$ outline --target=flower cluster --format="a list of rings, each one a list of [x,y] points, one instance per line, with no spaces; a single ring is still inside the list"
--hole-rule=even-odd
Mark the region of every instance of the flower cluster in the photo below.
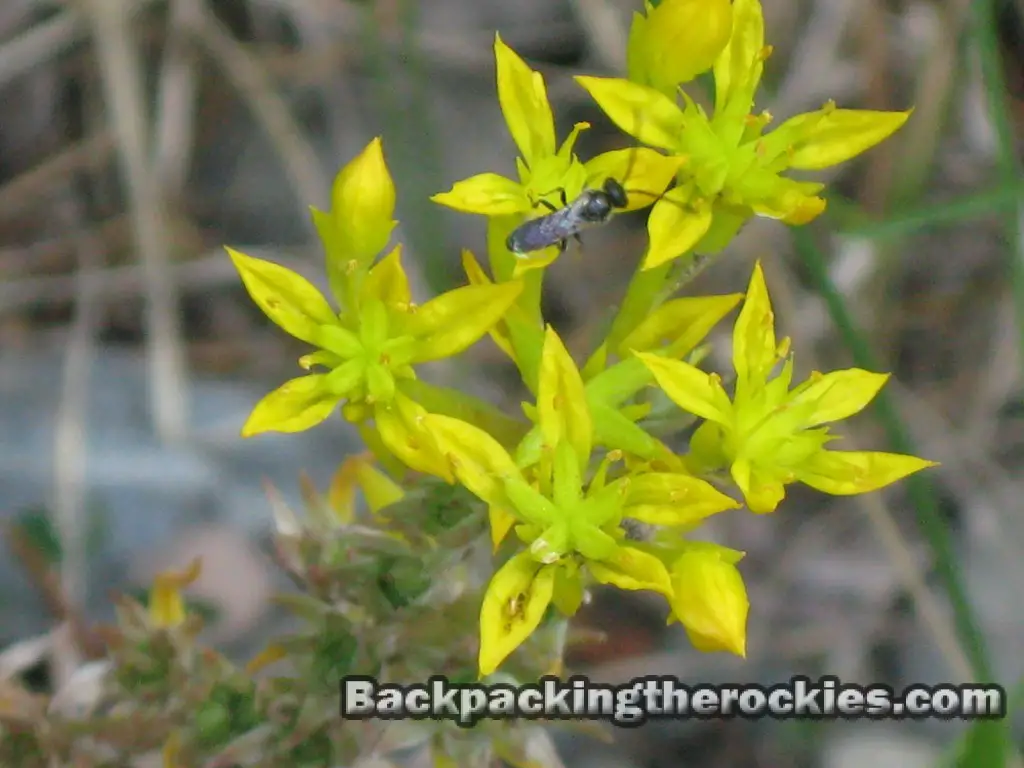
[[[519,155],[517,180],[486,172],[458,182],[432,200],[455,209],[488,217],[487,268],[468,250],[461,255],[468,285],[416,305],[396,246],[381,257],[392,235],[395,191],[378,139],[338,173],[329,212],[312,212],[324,246],[333,305],[307,280],[280,266],[228,250],[251,297],[277,326],[316,349],[298,361],[305,371],[257,403],[242,433],[306,430],[336,410],[359,428],[383,473],[361,458],[339,472],[342,523],[349,522],[356,487],[363,487],[379,517],[397,516],[397,501],[424,475],[460,486],[486,506],[496,566],[480,605],[478,674],[489,675],[554,615],[573,616],[594,583],[658,593],[699,650],[745,654],[748,601],[738,564],[744,553],[689,536],[708,517],[745,506],[754,513],[773,512],[784,499],[786,485],[800,482],[829,494],[859,494],[880,488],[932,464],[912,456],[833,449],[829,426],[864,409],[888,376],[856,369],[813,375],[795,386],[788,339],[778,340],[764,274],[757,264],[744,294],[671,298],[672,264],[718,253],[754,214],[802,225],[823,212],[822,183],[790,179],[784,171],[821,169],[854,157],[896,131],[910,114],[844,110],[831,103],[765,132],[772,118],[753,106],[770,47],[765,46],[759,0],[665,0],[634,18],[628,45],[628,79],[578,77],[578,82],[617,125],[641,144],[581,161],[573,152],[581,123],[559,144],[543,78],[496,37],[497,97]],[[612,188],[609,179],[627,195],[623,211],[650,206],[647,250],[607,336],[580,365],[541,315],[540,290],[545,269],[584,222],[563,216],[554,237],[532,253],[512,252],[507,237],[517,229],[584,196]],[[519,419],[462,393],[429,385],[416,376],[417,364],[456,356],[487,333],[516,365],[531,396]],[[698,423],[685,453],[675,452],[652,433],[646,419],[658,397],[666,397]],[[741,303],[732,334],[733,372],[702,371],[709,332]],[[713,110],[707,110],[681,87],[709,72],[714,80]],[[165,596],[170,621],[180,621],[180,608]]]

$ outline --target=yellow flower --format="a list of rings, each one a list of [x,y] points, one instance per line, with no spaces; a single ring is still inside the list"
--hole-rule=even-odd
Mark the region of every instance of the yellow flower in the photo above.
[[[252,299],[271,320],[291,335],[318,349],[298,361],[304,370],[321,369],[289,381],[260,400],[241,431],[244,437],[266,431],[295,432],[310,428],[327,418],[341,402],[343,416],[358,424],[373,419],[386,447],[413,469],[436,472],[428,437],[418,430],[422,410],[403,389],[404,383],[416,380],[413,365],[456,355],[486,334],[516,300],[522,288],[520,282],[466,286],[445,293],[418,307],[412,303],[408,278],[402,265],[400,245],[376,262],[371,249],[385,246],[393,224],[393,186],[377,140],[340,172],[334,186],[332,211],[328,214],[314,213],[324,242],[331,287],[340,312],[305,278],[279,265],[227,249]]]
[[[784,497],[784,485],[799,481],[828,494],[845,495],[864,493],[878,489],[935,463],[917,457],[879,452],[826,450],[825,445],[835,438],[824,425],[847,418],[867,407],[889,376],[856,369],[813,374],[808,380],[790,390],[793,368],[792,358],[786,360],[779,375],[770,377],[777,364],[787,355],[788,339],[776,343],[773,314],[760,264],[756,264],[743,307],[733,330],[733,359],[736,376],[735,394],[731,402],[717,374],[708,374],[687,363],[644,353],[636,353],[660,386],[679,407],[706,420],[692,437],[691,459],[703,469],[727,468],[754,513],[772,512]]]
[[[586,77],[576,78],[620,128],[643,142],[685,159],[679,170],[679,184],[654,205],[648,223],[650,245],[642,268],[652,269],[698,247],[707,252],[719,251],[753,214],[797,225],[807,223],[825,210],[825,200],[818,195],[824,184],[794,180],[780,175],[788,169],[817,170],[844,162],[887,138],[907,121],[910,113],[838,109],[831,101],[817,111],[795,116],[766,135],[761,135],[771,118],[767,113],[753,115],[755,95],[770,48],[765,46],[762,10],[759,0],[734,0],[730,41],[714,62],[715,102],[712,116],[682,92],[683,103],[645,84],[621,79]]]
[[[629,79],[634,82],[649,86],[661,92],[673,95],[678,85],[687,82],[709,69],[728,42],[732,23],[732,8],[729,0],[664,0],[655,7],[645,1],[646,15],[635,13],[630,31],[627,52]]]
[[[690,527],[708,516],[738,505],[703,480],[684,474],[650,473],[607,480],[609,456],[587,482],[595,433],[580,374],[557,334],[547,329],[541,360],[537,402],[539,449],[536,464],[519,456],[518,462],[497,441],[477,427],[447,416],[425,415],[423,423],[450,464],[452,474],[465,487],[490,506],[495,544],[512,528],[528,550],[513,557],[495,574],[484,598],[481,614],[480,674],[488,675],[536,629],[550,602],[569,616],[577,610],[583,597],[584,577],[630,590],[648,589],[672,598],[671,576],[665,564],[656,556],[627,542],[621,523],[626,518],[661,526]]]
[[[615,178],[628,188],[650,193],[630,196],[628,211],[649,205],[657,194],[667,186],[678,167],[678,161],[649,149],[636,148],[605,153],[583,165],[572,151],[579,132],[589,127],[585,122],[577,124],[562,144],[556,147],[554,118],[541,74],[533,70],[496,35],[494,48],[497,67],[497,88],[500,105],[511,135],[521,155],[517,160],[518,182],[495,173],[483,173],[456,183],[449,192],[435,194],[431,200],[461,211],[496,217],[509,217],[505,222],[506,231],[528,218],[539,216],[563,205],[563,199],[572,201],[586,188],[599,188],[606,178]],[[521,260],[521,266],[546,266],[558,256],[558,248],[552,247]]]
[[[155,627],[168,628],[177,627],[184,622],[186,615],[185,603],[181,591],[197,579],[201,572],[201,560],[197,557],[184,571],[169,570],[159,573],[155,578],[149,594],[149,614],[151,622]]]

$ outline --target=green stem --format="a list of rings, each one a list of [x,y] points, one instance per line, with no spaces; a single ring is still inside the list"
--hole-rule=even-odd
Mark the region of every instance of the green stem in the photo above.
[[[664,286],[673,264],[670,262],[648,270],[637,269],[632,278],[614,321],[607,340],[610,350],[614,351],[618,345],[647,315],[654,307],[657,296]]]

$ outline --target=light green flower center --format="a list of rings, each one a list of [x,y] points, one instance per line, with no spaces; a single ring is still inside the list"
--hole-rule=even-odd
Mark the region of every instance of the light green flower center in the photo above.
[[[369,300],[358,312],[355,332],[338,323],[319,327],[318,344],[328,355],[316,355],[316,361],[331,369],[325,382],[331,394],[347,399],[350,404],[370,404],[391,401],[394,397],[397,379],[414,377],[410,362],[413,358],[415,340],[409,335],[389,336],[389,321],[387,309],[380,300]]]
[[[734,456],[747,458],[753,465],[783,469],[798,466],[819,450],[829,438],[827,428],[812,429],[806,422],[803,408],[790,406],[794,392],[788,392],[783,388],[767,386],[747,395],[737,392],[734,428],[728,438],[729,448]]]
[[[586,173],[584,167],[574,155],[568,158],[556,155],[552,155],[535,162],[533,168],[520,167],[521,182],[526,190],[527,195],[536,207],[536,214],[541,215],[549,212],[548,208],[541,204],[542,200],[557,208],[562,207],[562,192],[569,203],[579,196],[586,183]]]

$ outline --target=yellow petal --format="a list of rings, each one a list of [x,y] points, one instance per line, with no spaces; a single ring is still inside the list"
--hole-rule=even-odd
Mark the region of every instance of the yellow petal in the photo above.
[[[760,82],[765,54],[764,35],[764,21],[760,0],[734,0],[730,40],[716,61],[713,69],[715,85],[715,122],[729,123],[733,130],[729,138],[729,144],[735,145],[743,134],[743,119],[752,109],[754,95]]]
[[[622,211],[636,210],[653,204],[674,178],[685,158],[678,156],[667,156],[647,147],[633,147],[604,153],[593,158],[585,164],[588,188],[600,188],[609,177],[619,182],[625,188],[628,204]]]
[[[860,369],[848,369],[823,374],[817,374],[790,399],[790,407],[813,404],[813,409],[806,417],[806,426],[814,426],[844,419],[863,410],[875,397],[889,378],[889,374],[874,373]]]
[[[552,264],[562,254],[558,246],[550,246],[550,247],[531,252],[527,255],[517,257],[513,268],[512,277],[518,278],[531,271],[542,269]]]
[[[877,490],[925,468],[937,466],[937,463],[913,456],[881,452],[821,450],[797,472],[800,481],[822,492],[834,495],[852,495]]]
[[[688,188],[676,187],[655,204],[648,219],[649,246],[644,258],[642,269],[647,270],[655,268],[675,259],[692,250],[708,232],[713,220],[712,205],[702,198],[690,199],[692,193]]]
[[[322,325],[336,323],[335,313],[319,290],[303,277],[285,267],[266,261],[248,256],[231,248],[226,248],[250,296],[264,314],[276,324],[294,337],[311,344],[316,344],[317,329]]]
[[[793,226],[803,226],[821,215],[827,207],[827,201],[816,194],[803,191],[802,187],[817,186],[780,177],[776,179],[777,183],[770,197],[749,200],[750,206],[758,216],[780,221]]]
[[[500,408],[457,389],[437,386],[421,379],[403,379],[400,383],[400,388],[403,393],[422,406],[429,412],[456,418],[474,425],[486,431],[500,443],[507,446],[516,445],[530,428],[520,419],[510,415]]]
[[[517,517],[502,506],[489,505],[488,514],[492,543],[492,548],[495,553],[508,533],[517,522]]]
[[[523,158],[529,166],[546,157],[554,155],[556,150],[554,118],[546,93],[546,89],[541,74],[530,69],[524,61],[496,35],[494,46],[497,70],[497,88],[500,105],[510,132]]]
[[[586,122],[577,122],[573,127],[569,134],[558,149],[556,155],[564,161],[571,161],[573,157],[573,151],[576,142],[581,132],[590,129],[591,125]]]
[[[627,42],[627,79],[632,82],[651,86],[649,74],[649,65],[645,47],[647,28],[647,18],[644,14],[634,11]],[[646,1],[645,6],[650,7]]]
[[[423,417],[423,427],[431,434],[438,449],[448,462],[455,477],[471,492],[493,506],[501,506],[504,502],[502,478],[518,475],[518,470],[511,456],[495,439],[481,429],[457,419],[436,414],[429,414]]]
[[[492,282],[470,250],[462,249],[462,264],[470,285],[488,285]],[[502,352],[514,362],[515,358],[510,337],[503,323],[497,323],[489,332],[492,339]]]
[[[625,590],[650,590],[668,596],[672,596],[672,586],[669,573],[662,561],[653,555],[631,546],[621,546],[616,549],[612,557],[600,562],[588,561],[588,569],[596,580],[605,584],[610,584]]]
[[[674,101],[656,90],[624,79],[577,76],[576,80],[591,96],[614,123],[622,130],[645,144],[672,151],[678,147],[685,121],[683,113]]]
[[[484,677],[494,672],[507,657],[532,634],[539,625],[552,598],[554,586],[554,569],[549,566],[542,566],[524,552],[513,557],[495,573],[484,596],[480,616],[481,639],[478,660],[480,676]]]
[[[382,259],[372,267],[362,287],[362,296],[378,300],[387,306],[408,306],[411,300],[411,295],[408,277],[401,263],[401,246],[397,245]]]
[[[516,301],[523,289],[522,283],[518,281],[498,284],[466,286],[449,291],[429,301],[409,317],[408,331],[418,339],[412,362],[416,363],[445,358],[459,353],[477,341],[495,325]]]
[[[304,431],[318,424],[327,418],[335,408],[340,398],[326,386],[327,374],[311,374],[289,380],[259,401],[243,426],[241,433],[243,438],[264,432],[274,432],[291,433]]]
[[[692,351],[706,336],[714,326],[741,301],[743,294],[725,295],[675,299],[665,302],[638,325],[619,345],[617,351],[622,357],[630,350],[645,352],[667,345],[667,354],[672,357],[682,357]]]
[[[774,317],[762,269],[758,260],[755,265],[742,309],[734,327],[733,340],[733,358],[738,380],[742,382],[763,382],[778,360],[776,339],[774,327]]]
[[[757,514],[766,514],[774,511],[785,497],[784,483],[776,477],[752,465],[745,459],[738,459],[730,466],[730,473],[734,481],[740,489],[750,510]]]
[[[197,556],[185,570],[178,571],[172,570],[162,572],[156,575],[149,594],[149,614],[152,624],[157,627],[175,627],[184,622],[186,614],[181,590],[195,581],[201,573],[201,559]]]
[[[683,361],[667,359],[650,353],[636,353],[636,355],[651,372],[662,391],[682,409],[701,417],[722,424],[730,424],[732,416],[732,407],[718,379]]]
[[[430,200],[462,212],[481,214],[489,216],[508,215],[530,211],[530,202],[522,186],[511,180],[494,173],[483,173],[455,183],[450,191],[433,195]]]
[[[373,411],[376,430],[385,448],[411,469],[438,477],[450,483],[454,482],[449,463],[438,448],[424,422],[427,415],[423,408],[399,392],[390,403],[376,403]]]
[[[585,470],[592,450],[593,424],[587,403],[583,381],[578,369],[561,340],[549,325],[546,330],[540,368],[537,400],[538,422],[546,445],[553,449],[564,439],[573,447],[581,471]]]
[[[346,457],[335,473],[328,490],[328,502],[341,523],[350,523],[355,517],[355,494],[357,489],[362,490],[368,507],[374,515],[382,509],[401,500],[404,496],[404,490],[376,467],[373,455],[369,453]]]
[[[380,137],[372,140],[363,151],[340,171],[334,180],[331,197],[332,205],[331,215],[335,221],[340,253],[328,254],[328,260],[336,267],[339,261],[354,260],[358,263],[367,263],[386,246],[396,223],[393,218],[395,206],[395,187],[385,162]]]
[[[736,501],[719,491],[708,482],[691,476],[677,473],[646,473],[631,478],[624,511],[625,516],[655,525],[686,526],[727,509],[734,509],[740,506]]]
[[[636,81],[651,85],[662,92],[671,93],[679,84],[687,82],[710,68],[729,40],[732,23],[732,10],[729,0],[665,0],[649,11],[638,35],[631,32],[629,42],[629,59],[636,64],[630,70],[631,79],[636,80],[642,71],[643,78]]]
[[[820,197],[812,196],[802,198],[787,207],[787,213],[781,218],[784,223],[794,226],[801,226],[806,224],[818,217],[824,212],[827,206],[827,201]]]
[[[789,167],[804,170],[816,170],[833,166],[851,159],[886,139],[898,130],[908,119],[912,111],[896,112],[836,109],[828,106],[821,110],[822,118],[814,122],[789,145]],[[786,132],[789,122],[806,116],[800,115],[783,124],[776,130]]]
[[[672,583],[674,595],[670,602],[675,617],[682,622],[694,646],[699,650],[710,652],[724,650],[742,657],[746,656],[746,626],[749,604],[743,580],[737,568],[711,551],[696,550],[682,554],[672,565]]]

